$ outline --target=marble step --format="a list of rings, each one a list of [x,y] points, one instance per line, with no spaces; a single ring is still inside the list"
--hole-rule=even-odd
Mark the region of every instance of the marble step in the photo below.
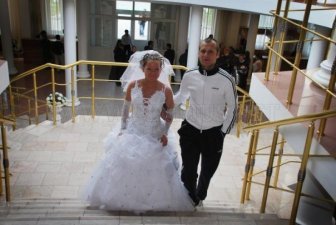
[[[71,224],[88,224],[92,225],[99,224],[178,224],[201,224],[206,225],[210,224],[245,225],[267,225],[265,224],[283,225],[288,224],[288,220],[280,220],[276,215],[272,214],[244,213],[241,208],[229,204],[225,205],[214,202],[208,202],[203,207],[199,207],[193,212],[149,212],[142,214],[136,214],[129,212],[119,212],[107,211],[95,208],[88,207],[79,200],[75,199],[32,199],[30,200],[15,200],[7,204],[3,202],[0,205],[0,224],[22,224],[26,225],[35,224],[39,225],[44,224],[62,224],[66,225]]]

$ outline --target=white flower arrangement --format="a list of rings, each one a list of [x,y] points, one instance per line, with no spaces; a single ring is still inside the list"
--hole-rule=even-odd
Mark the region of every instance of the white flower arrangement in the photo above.
[[[66,99],[62,93],[56,92],[55,93],[55,98],[56,106],[63,107],[66,103]],[[53,95],[51,92],[46,98],[47,104],[50,106],[54,105],[53,104]]]

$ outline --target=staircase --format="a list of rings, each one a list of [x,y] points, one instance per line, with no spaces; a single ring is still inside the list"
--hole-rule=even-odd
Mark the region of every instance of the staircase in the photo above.
[[[266,214],[244,213],[244,209],[233,208],[228,205],[221,205],[214,202],[209,202],[205,207],[198,207],[195,212],[150,212],[143,214],[136,214],[128,212],[111,212],[87,207],[77,199],[32,199],[28,200],[15,200],[8,205],[3,203],[0,207],[0,224],[17,224],[28,225],[32,224],[45,225],[59,224],[70,225],[84,224],[91,225],[96,225],[142,224],[154,224],[158,225],[171,224],[197,224],[208,225],[213,224],[234,225],[283,225],[288,224],[288,221],[279,219],[273,214]]]
[[[18,224],[22,225],[39,224],[88,224],[92,225],[99,224],[210,224],[250,225],[288,224],[288,220],[282,220],[277,217],[274,207],[278,201],[275,197],[273,206],[266,208],[266,214],[259,214],[260,203],[252,200],[243,205],[239,203],[243,173],[245,164],[245,157],[244,153],[248,147],[249,136],[244,133],[239,139],[233,135],[227,135],[225,140],[222,161],[210,187],[207,199],[203,202],[203,206],[199,207],[193,212],[150,212],[140,215],[124,212],[109,212],[99,209],[90,208],[79,199],[82,188],[94,167],[104,152],[102,142],[107,133],[120,121],[120,117],[104,116],[98,116],[93,119],[89,116],[77,116],[75,124],[70,121],[54,126],[51,121],[45,121],[37,125],[32,125],[8,133],[9,156],[11,177],[11,194],[12,200],[9,204],[5,202],[4,197],[0,197],[0,224]],[[180,125],[181,119],[175,119],[171,127],[175,132]],[[252,189],[252,195],[260,195],[261,190]]]
[[[264,81],[264,75],[260,73],[253,74],[249,93],[251,97],[261,109],[267,118],[272,121],[315,113],[322,111],[323,101],[326,95],[310,81],[302,76],[298,76],[296,82],[295,94],[293,98],[293,103],[288,107],[286,101],[291,73],[291,71],[283,71],[278,75],[271,74],[269,82]],[[311,157],[308,162],[306,174],[303,187],[303,193],[323,199],[328,199],[335,202],[336,196],[336,180],[333,171],[336,170],[336,162],[334,157]],[[328,225],[335,224],[333,217],[335,210],[335,204],[333,203],[313,199],[303,196],[300,200],[296,222],[300,224],[307,225],[324,224]],[[308,124],[302,123],[279,127],[279,132],[286,141],[287,145],[297,154],[302,154],[304,149],[307,133]],[[325,131],[325,135],[319,140],[316,136],[313,138],[310,150],[310,154],[322,155],[326,156],[334,154],[335,148],[335,127],[330,124],[334,124],[335,118],[329,118],[327,121],[328,125]],[[298,169],[290,171],[292,176],[297,174]],[[294,187],[297,178],[291,179]],[[335,100],[330,107],[335,109]],[[316,127],[315,134],[318,127],[318,122]]]

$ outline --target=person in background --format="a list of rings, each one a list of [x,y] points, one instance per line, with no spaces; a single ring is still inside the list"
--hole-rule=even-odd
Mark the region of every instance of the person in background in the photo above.
[[[166,51],[164,53],[164,57],[168,59],[171,65],[174,65],[175,53],[176,52],[172,49],[172,45],[169,43],[167,43],[166,46]],[[175,82],[174,76],[171,77],[171,82]]]
[[[55,42],[53,44],[53,51],[55,62],[56,64],[63,65],[64,63],[64,44],[62,43],[60,35],[55,35]]]
[[[43,29],[40,33],[41,42],[42,54],[42,59],[44,64],[47,63],[53,63],[53,55],[51,49],[51,43],[49,39],[48,38],[47,32],[44,30]]]
[[[177,105],[184,102],[189,98],[189,106],[186,111],[185,121],[184,119],[179,130],[182,161],[181,179],[194,202],[195,206],[207,197],[207,193],[211,178],[216,171],[220,161],[223,149],[223,143],[225,136],[233,128],[237,111],[237,94],[235,81],[231,75],[217,66],[216,62],[219,55],[219,47],[218,43],[215,39],[207,38],[200,43],[198,56],[200,67],[188,70],[184,75],[181,83],[179,92],[174,96],[174,101]],[[201,159],[200,175],[198,177],[198,165]]]
[[[153,50],[154,42],[151,40],[147,42],[147,44],[144,48],[144,50]]]
[[[218,67],[222,68],[224,70],[230,74],[234,76],[235,70],[234,72],[235,60],[236,62],[234,54],[230,52],[230,49],[226,47],[224,47],[223,52],[219,58],[218,58],[216,63]]]
[[[124,50],[127,56],[128,56],[128,57],[127,61],[128,60],[131,54],[131,47],[133,46],[131,36],[129,35],[129,31],[126,29],[124,32],[124,36],[123,34],[121,40],[124,47]]]
[[[132,55],[137,51],[137,47],[134,45],[133,44],[131,51],[131,55]]]
[[[238,77],[239,83],[238,81],[238,86],[244,90],[248,91],[247,84],[248,75],[249,71],[249,65],[247,60],[246,59],[246,53],[240,53],[238,57],[238,61],[236,65]]]
[[[263,63],[262,62],[262,58],[261,54],[255,54],[253,58],[254,58],[253,60],[252,71],[255,72],[262,72]]]
[[[128,61],[128,57],[126,54],[124,47],[122,43],[122,40],[118,39],[117,42],[113,51],[114,55],[114,61],[117,62],[126,62]],[[126,68],[127,67],[119,66],[112,66],[109,77],[110,80],[119,80]],[[121,86],[121,83],[117,81],[116,84],[117,86]]]
[[[186,48],[184,52],[184,53],[181,54],[179,58],[179,64],[186,67],[187,65],[188,52],[188,48]],[[181,70],[181,81],[183,78],[183,76],[185,72],[185,70]]]

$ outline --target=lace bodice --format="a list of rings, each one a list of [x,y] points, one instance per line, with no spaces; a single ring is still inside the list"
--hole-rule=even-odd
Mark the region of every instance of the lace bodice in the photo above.
[[[143,135],[150,135],[156,138],[161,137],[163,130],[163,121],[160,117],[163,105],[165,101],[165,97],[164,90],[159,90],[154,93],[150,98],[144,98],[143,95],[142,88],[137,85],[131,90],[132,106],[132,113],[130,117],[128,126],[127,130]]]

